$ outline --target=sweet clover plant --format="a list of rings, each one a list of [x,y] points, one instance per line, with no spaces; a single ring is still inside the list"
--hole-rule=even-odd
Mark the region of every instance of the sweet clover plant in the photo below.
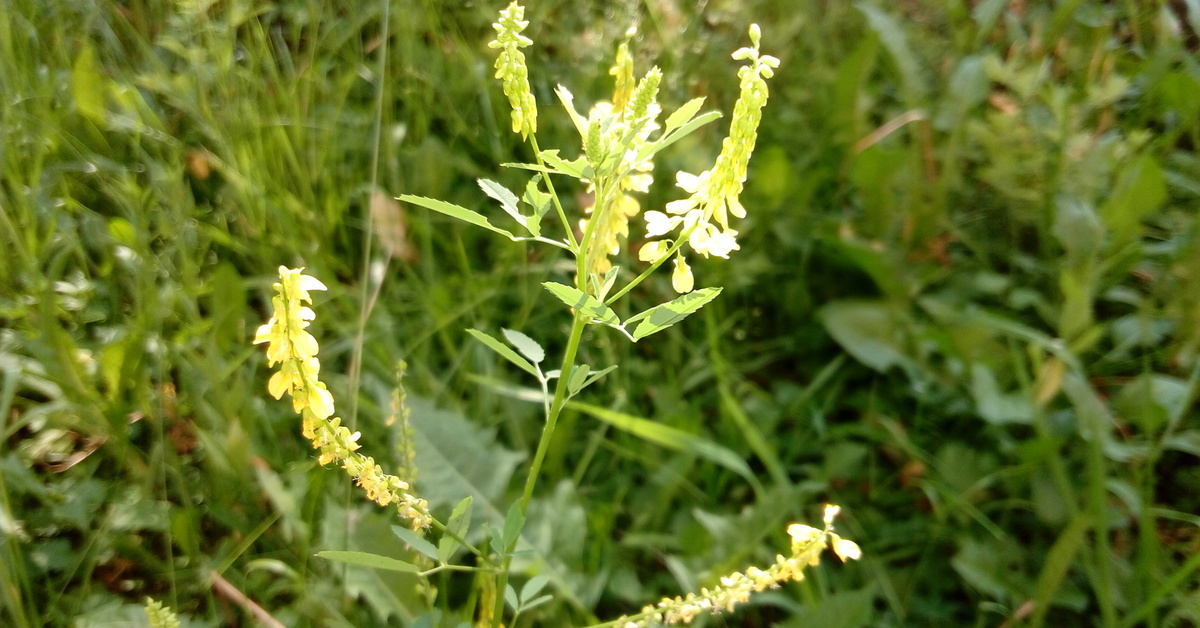
[[[471,498],[460,503],[445,522],[435,517],[414,489],[410,469],[403,478],[386,472],[373,458],[360,453],[362,433],[350,431],[335,415],[335,401],[320,378],[319,343],[306,329],[315,318],[310,292],[325,289],[324,283],[300,270],[280,266],[271,319],[258,329],[254,342],[267,344],[268,363],[279,367],[269,380],[268,391],[277,399],[288,393],[301,420],[301,432],[312,444],[322,465],[339,465],[378,505],[395,507],[407,527],[393,527],[399,537],[429,562],[423,565],[360,552],[328,551],[318,554],[327,558],[426,576],[443,570],[476,571],[479,602],[471,620],[477,626],[513,625],[521,613],[553,598],[540,594],[548,581],[533,577],[518,592],[509,581],[511,564],[541,469],[554,440],[558,420],[568,400],[615,368],[580,364],[577,359],[584,330],[589,325],[610,327],[636,342],[676,324],[718,296],[721,287],[698,287],[686,254],[726,258],[739,248],[735,223],[748,212],[739,201],[777,58],[760,53],[761,31],[756,24],[749,28],[750,44],[731,55],[740,62],[740,91],[728,133],[711,168],[699,173],[676,172],[675,183],[687,195],[658,210],[644,211],[638,195],[646,194],[653,180],[655,155],[721,115],[715,112],[702,113],[703,97],[686,102],[664,118],[658,95],[664,74],[655,66],[636,81],[628,41],[619,45],[611,74],[616,78],[613,98],[581,113],[570,90],[559,85],[556,96],[579,135],[579,146],[568,149],[543,149],[537,144],[538,105],[530,90],[527,64],[522,49],[534,43],[522,33],[528,26],[522,6],[514,2],[500,12],[490,47],[498,51],[495,69],[511,108],[512,130],[530,143],[536,163],[504,164],[532,173],[524,189],[515,192],[489,179],[478,181],[483,193],[499,204],[513,226],[496,225],[485,214],[454,204],[413,194],[398,199],[465,221],[515,241],[533,241],[560,249],[575,259],[573,283],[543,283],[548,292],[571,309],[572,325],[559,368],[545,371],[546,351],[526,333],[504,329],[503,340],[473,328],[467,333],[537,380],[543,393],[544,426],[522,490],[499,530],[489,529],[479,545],[468,544]],[[787,528],[791,549],[766,568],[753,567],[722,577],[719,585],[647,605],[640,612],[598,625],[627,627],[688,623],[700,613],[728,612],[755,593],[804,576],[804,568],[818,564],[821,552],[829,547],[843,560],[860,558],[859,547],[832,531],[838,506],[826,505],[821,529],[794,523]],[[681,296],[621,320],[612,306],[670,260],[672,286]],[[555,178],[575,181],[587,194],[587,205],[569,213],[555,185]],[[629,272],[613,262],[629,243],[631,230],[646,237],[636,256],[644,266]],[[472,564],[452,564],[455,553],[464,548],[475,558]]]

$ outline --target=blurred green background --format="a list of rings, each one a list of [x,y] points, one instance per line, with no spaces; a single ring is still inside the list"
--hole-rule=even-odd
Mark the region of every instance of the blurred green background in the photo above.
[[[639,75],[655,62],[666,72],[660,99],[668,111],[697,95],[728,115],[737,94],[735,50],[753,21],[763,25],[763,51],[781,58],[745,193],[740,252],[694,265],[699,286],[726,286],[719,299],[668,332],[633,345],[609,329],[588,333],[584,361],[621,367],[587,392],[587,402],[673,429],[654,442],[603,416],[568,410],[533,504],[517,581],[546,574],[555,601],[522,616],[519,625],[576,626],[712,583],[723,573],[770,561],[786,544],[786,523],[819,521],[822,502],[844,506],[838,530],[864,547],[861,562],[820,566],[808,580],[763,594],[739,612],[696,621],[705,626],[1195,626],[1200,620],[1200,429],[1195,406],[1200,367],[1200,4],[1192,0],[861,0],[650,0],[603,3],[529,0],[529,59],[542,145],[576,155],[578,139],[552,93],[561,82],[584,104],[608,97],[612,50],[631,24]],[[487,47],[499,2],[309,0],[0,0],[0,623],[13,627],[144,625],[143,596],[172,605],[187,626],[254,625],[237,589],[286,626],[455,625],[470,604],[471,579],[442,573],[427,583],[313,559],[318,549],[355,548],[406,556],[389,512],[370,506],[334,471],[319,468],[287,403],[268,398],[265,358],[249,341],[266,316],[277,266],[304,266],[331,287],[316,303],[325,379],[374,457],[395,462],[397,433],[386,425],[397,360],[405,359],[422,493],[442,515],[464,495],[474,495],[477,521],[503,514],[518,488],[542,424],[527,381],[463,332],[516,328],[559,350],[570,317],[538,284],[571,276],[554,250],[501,242],[485,232],[388,200],[400,192],[435,197],[493,213],[473,179],[521,180],[497,164],[532,158],[510,127]],[[662,156],[646,208],[674,199],[673,172],[704,170],[717,153],[727,117]],[[666,272],[633,293],[631,307],[654,305],[672,294]],[[361,372],[351,373],[356,342],[363,345]],[[426,600],[440,590],[436,618]]]

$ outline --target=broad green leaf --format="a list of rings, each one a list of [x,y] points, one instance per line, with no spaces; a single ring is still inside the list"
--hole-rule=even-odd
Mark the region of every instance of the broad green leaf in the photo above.
[[[633,333],[633,339],[638,340],[667,328],[695,312],[719,295],[723,288],[710,288],[697,290],[683,295],[671,301],[654,307],[635,315],[626,321],[626,325],[640,321]]]
[[[518,202],[518,198],[509,190],[497,182],[487,179],[477,179],[478,185],[488,196],[500,202],[503,209],[507,213],[516,221],[525,227],[526,217],[521,214],[517,206]]]
[[[511,348],[498,340],[483,332],[475,329],[468,329],[467,332],[493,350],[512,363],[528,373],[536,377],[538,376],[538,370],[529,362],[520,356]]]
[[[851,300],[829,302],[816,313],[832,337],[852,356],[871,368],[882,372],[895,365],[906,365],[911,363],[908,353],[909,336],[907,327],[900,313],[894,308],[883,302]]]
[[[553,282],[544,282],[543,286],[568,306],[581,311],[591,317],[591,322],[615,326],[620,324],[620,320],[614,312],[597,299],[580,291],[576,288]]]
[[[507,329],[502,329],[502,332],[506,339],[523,355],[534,363],[539,363],[545,359],[545,353],[542,347],[535,341],[524,333],[518,331]]]
[[[433,544],[416,532],[408,528],[397,525],[391,526],[393,533],[414,550],[428,557],[433,560],[439,560],[438,550]]]
[[[419,573],[423,571],[417,566],[407,562],[366,552],[337,550],[327,550],[315,553],[317,557],[351,564],[379,569],[409,573]]]
[[[452,559],[455,552],[461,547],[461,543],[454,537],[465,538],[469,530],[471,518],[471,508],[473,501],[472,496],[467,496],[454,508],[446,525],[448,531],[454,535],[444,534],[440,540],[437,550],[437,559],[442,563],[447,563]]]
[[[430,198],[406,194],[398,196],[399,200],[430,209],[474,225],[479,226],[512,239],[514,235],[508,231],[492,225],[486,217],[476,212],[452,203]]]
[[[455,506],[465,497],[472,497],[476,515],[498,523],[503,517],[503,510],[496,503],[502,496],[509,483],[515,468],[525,455],[504,448],[495,442],[494,432],[477,425],[460,414],[439,409],[426,399],[410,394],[407,399],[411,414],[417,466],[420,470],[420,492],[430,503],[431,508]]]
[[[730,449],[699,436],[653,421],[593,405],[572,401],[566,405],[648,441],[673,450],[690,453],[737,473],[748,481],[757,489],[761,487],[759,482],[745,461]]]
[[[681,106],[671,114],[666,120],[664,126],[664,135],[683,125],[692,120],[703,105],[705,98],[701,97],[690,100]]]

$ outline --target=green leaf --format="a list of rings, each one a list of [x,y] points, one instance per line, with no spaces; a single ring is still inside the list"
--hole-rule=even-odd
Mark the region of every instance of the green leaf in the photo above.
[[[575,178],[588,178],[592,173],[585,157],[580,157],[572,161],[568,161],[561,158],[557,149],[542,151],[541,156],[544,162],[551,165],[552,169],[548,171]]]
[[[492,225],[487,218],[476,212],[452,203],[436,199],[406,194],[398,196],[399,200],[430,209],[474,225],[479,226],[512,239],[514,235],[508,231]]]
[[[471,496],[467,496],[454,508],[448,521],[446,527],[451,534],[444,534],[440,540],[435,557],[442,563],[448,563],[462,544],[454,536],[465,538],[470,527],[471,511],[473,500]]]
[[[545,353],[542,347],[535,341],[524,333],[518,331],[507,329],[502,329],[502,332],[506,339],[523,355],[536,364],[539,363],[545,359]]]
[[[501,538],[504,545],[505,551],[512,546],[520,534],[524,526],[525,517],[521,509],[519,502],[514,502],[510,507],[505,518],[504,527]]]
[[[519,597],[523,608],[526,608],[529,601],[541,591],[549,582],[549,578],[543,575],[538,575],[529,579],[522,588]]]
[[[693,119],[705,101],[705,97],[700,97],[691,100],[680,107],[669,116],[664,125],[664,135],[682,126]]]
[[[568,306],[580,311],[591,317],[591,322],[615,326],[620,324],[620,319],[612,310],[593,297],[582,292],[575,288],[554,282],[544,282],[543,286]]]
[[[635,315],[626,321],[626,325],[641,321],[633,333],[633,339],[638,340],[667,328],[695,312],[719,295],[722,289],[709,287],[694,291],[683,295],[667,303],[661,304]]]
[[[509,347],[498,340],[483,332],[475,329],[468,329],[467,332],[493,350],[512,363],[533,376],[538,377],[538,369],[519,355]]]
[[[1045,556],[1042,569],[1037,578],[1034,612],[1030,625],[1041,626],[1055,595],[1063,585],[1064,579],[1075,562],[1075,556],[1084,545],[1087,538],[1087,532],[1092,526],[1090,517],[1080,512],[1063,531]]]
[[[568,393],[573,396],[578,393],[582,388],[587,377],[590,372],[590,366],[586,364],[581,364],[573,369],[568,384]]]
[[[618,365],[612,365],[599,371],[593,372],[590,375],[582,384],[576,392],[585,388],[601,378],[608,373],[616,369]]]
[[[407,562],[366,552],[337,550],[327,550],[315,553],[317,557],[351,564],[379,569],[409,573],[419,573],[423,571],[417,566]]]
[[[538,174],[532,177],[528,183],[522,200],[533,209],[533,215],[526,218],[525,225],[534,237],[540,236],[540,221],[553,205],[552,198],[550,194],[541,191],[539,185],[543,175]]]
[[[907,349],[907,328],[900,313],[886,303],[873,301],[843,300],[829,303],[818,311],[817,316],[831,336],[852,356],[864,364],[880,372],[896,365],[908,365],[910,361]]]
[[[408,528],[397,525],[391,526],[393,533],[414,550],[434,560],[439,560],[438,549],[430,542],[416,532]]]
[[[517,206],[519,201],[515,194],[497,182],[487,179],[478,179],[477,182],[481,189],[490,197],[500,202],[503,209],[507,213],[522,226],[525,226],[526,217],[521,214]]]
[[[410,394],[407,399],[411,414],[417,466],[420,470],[422,494],[430,503],[431,508],[446,507],[458,504],[466,496],[472,497],[474,507],[484,518],[498,522],[503,518],[503,512],[496,504],[508,485],[517,464],[523,459],[524,455],[504,448],[496,443],[492,431],[483,428],[457,413],[438,409],[427,399]]]
[[[1118,247],[1135,239],[1142,232],[1141,219],[1156,210],[1165,202],[1167,195],[1165,176],[1157,161],[1153,156],[1146,154],[1137,159],[1133,164],[1125,166],[1113,194],[1103,206],[1100,213],[1113,239],[1108,250],[1114,250]]]
[[[663,136],[659,139],[644,145],[638,154],[638,163],[649,159],[659,152],[685,137],[700,127],[722,117],[720,112],[712,111],[698,116],[672,133]]]
[[[544,595],[532,600],[522,600],[521,610],[524,612],[530,610],[547,602],[554,598],[552,595]]]
[[[748,481],[757,489],[761,487],[759,482],[745,461],[730,449],[699,436],[656,422],[593,405],[572,401],[566,405],[648,441],[673,450],[690,453],[737,473]]]
[[[519,601],[516,590],[512,586],[511,584],[506,584],[506,588],[504,594],[505,600],[511,610],[516,612],[520,609]]]

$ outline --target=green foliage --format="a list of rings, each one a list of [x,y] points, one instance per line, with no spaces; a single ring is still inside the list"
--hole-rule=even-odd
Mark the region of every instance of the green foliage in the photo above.
[[[476,516],[462,540],[475,544],[491,531],[519,548],[512,587],[521,625],[574,625],[621,614],[775,555],[779,521],[814,517],[800,505],[829,499],[846,507],[846,529],[865,546],[863,565],[823,570],[725,621],[750,625],[1190,625],[1199,621],[1200,429],[1194,416],[1200,347],[1200,135],[1195,15],[1168,3],[801,3],[772,0],[707,5],[702,16],[677,3],[539,3],[527,11],[538,45],[526,49],[545,144],[574,147],[580,132],[555,110],[554,82],[570,83],[580,102],[605,97],[612,50],[632,20],[641,22],[635,49],[664,69],[658,100],[684,104],[663,126],[679,129],[651,146],[663,172],[703,170],[722,131],[700,107],[730,111],[737,91],[729,58],[751,20],[769,24],[764,49],[783,52],[742,201],[748,211],[732,261],[691,260],[698,277],[725,290],[694,315],[636,345],[605,326],[588,326],[582,385],[606,365],[621,364],[566,407],[523,533],[505,533],[517,464],[535,453],[544,392],[514,386],[523,369],[461,330],[521,329],[558,356],[565,310],[541,286],[572,281],[547,248],[509,243],[445,216],[467,211],[518,237],[549,237],[547,171],[584,175],[583,150],[537,157],[519,144],[486,47],[497,6],[463,3],[365,3],[271,2],[79,3],[8,0],[0,31],[0,426],[0,624],[18,626],[143,623],[145,595],[173,608],[184,625],[219,625],[251,615],[212,585],[214,572],[287,625],[458,625],[450,607],[426,611],[429,588],[467,609],[470,575],[443,570],[428,577],[353,568],[311,557],[318,550],[383,553],[428,571],[433,561],[316,465],[286,406],[264,401],[265,360],[246,345],[268,308],[272,268],[305,265],[331,285],[318,328],[331,389],[382,448],[396,358],[406,358],[421,490],[443,518],[469,496]],[[409,195],[390,211],[411,253],[382,256],[369,195],[377,189],[446,199],[447,212]],[[668,277],[653,276],[607,309],[623,324],[673,297]],[[483,176],[519,199],[492,205],[474,181]],[[676,198],[662,176],[642,204],[653,210]],[[496,169],[496,162],[524,162],[528,173]],[[352,348],[360,332],[364,352],[355,371]]]

